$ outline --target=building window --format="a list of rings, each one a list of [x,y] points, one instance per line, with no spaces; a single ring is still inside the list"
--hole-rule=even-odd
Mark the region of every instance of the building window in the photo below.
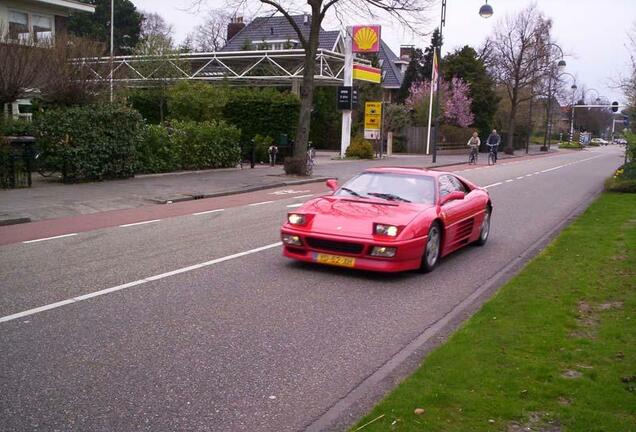
[[[29,37],[28,14],[26,13],[14,11],[9,11],[9,34],[11,39],[21,41],[27,41]]]
[[[9,10],[9,37],[13,40],[22,43],[45,43],[52,40],[54,32],[54,25],[53,16],[49,15],[31,14],[27,12]]]
[[[53,29],[52,17],[48,16],[38,15],[33,14],[32,17],[32,28],[35,42],[43,42],[51,40],[52,36],[52,27]]]

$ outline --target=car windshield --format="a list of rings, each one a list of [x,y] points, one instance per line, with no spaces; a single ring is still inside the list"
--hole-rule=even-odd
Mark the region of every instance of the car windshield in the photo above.
[[[414,175],[390,173],[368,172],[364,172],[355,177],[343,185],[334,195],[341,196],[367,197],[384,199],[390,201],[434,204],[435,190],[435,183],[433,177],[422,175]]]

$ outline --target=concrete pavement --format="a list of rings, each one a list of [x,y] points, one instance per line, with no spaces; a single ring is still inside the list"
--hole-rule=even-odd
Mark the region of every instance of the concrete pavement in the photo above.
[[[444,259],[433,274],[376,275],[289,262],[280,257],[278,229],[288,207],[299,201],[292,197],[263,204],[232,207],[221,212],[165,218],[151,224],[101,229],[39,243],[0,246],[0,318],[29,309],[33,313],[0,323],[0,415],[5,430],[152,431],[252,431],[343,430],[420,361],[427,347],[420,340],[446,317],[455,316],[454,326],[471,310],[458,308],[488,281],[556,229],[601,189],[604,180],[621,162],[621,154],[612,148],[513,161],[493,167],[462,167],[459,173],[490,190],[494,205],[492,237],[484,248],[467,248]],[[435,331],[424,339],[436,343],[447,333]],[[482,302],[496,287],[479,297]],[[54,306],[67,298],[76,300]]]
[[[132,179],[66,185],[34,175],[34,186],[28,189],[0,190],[0,224],[29,219],[35,221],[69,216],[140,207],[154,204],[251,191],[269,187],[292,186],[312,181],[285,175],[282,166],[272,167],[259,165],[254,170],[249,167],[146,175],[140,175]],[[337,153],[318,151],[313,181],[319,181],[324,177],[337,177],[350,176],[369,166],[397,165],[429,167],[465,162],[467,155],[440,155],[434,165],[430,156],[396,154],[388,159],[369,161],[349,161],[333,160]],[[542,154],[537,146],[530,149],[530,154]],[[522,156],[526,152],[518,151],[516,156]],[[486,162],[484,153],[481,162]],[[501,154],[503,159],[509,156]]]

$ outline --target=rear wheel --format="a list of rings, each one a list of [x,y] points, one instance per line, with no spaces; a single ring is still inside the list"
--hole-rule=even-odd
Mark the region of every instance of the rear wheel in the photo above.
[[[441,248],[442,231],[439,223],[435,222],[431,226],[429,230],[427,242],[424,251],[420,268],[422,272],[427,273],[432,271],[436,265],[439,259]]]
[[[476,245],[481,246],[485,245],[488,239],[490,231],[490,227],[491,211],[490,207],[487,207],[485,212],[484,219],[482,222],[480,230],[480,236],[475,242]]]

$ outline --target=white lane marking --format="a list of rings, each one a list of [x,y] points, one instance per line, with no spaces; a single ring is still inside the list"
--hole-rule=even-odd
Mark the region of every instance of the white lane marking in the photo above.
[[[49,240],[62,238],[69,237],[77,235],[77,233],[69,233],[71,234],[66,234],[62,235],[49,237],[26,241],[21,242],[25,244],[26,244],[39,242]]]
[[[498,182],[494,183],[483,187],[486,189],[497,186],[502,184],[502,182]]]
[[[293,204],[285,206],[288,208],[295,208],[299,207],[303,205],[303,203],[296,203],[298,204]]]
[[[544,173],[559,169],[564,167],[564,165],[560,165],[560,166],[553,167],[548,169],[542,170],[541,173]]]
[[[58,308],[70,304],[101,296],[150,282],[213,265],[270,249],[281,246],[283,242],[277,242],[257,248],[196,264],[168,272],[152,276],[101,290],[89,293],[35,308],[2,317],[0,317],[0,323],[6,322],[32,315],[45,311]]]
[[[160,219],[154,219],[156,220],[151,220],[134,223],[119,225],[119,227],[126,227],[135,226],[152,223],[159,222],[160,222]]]
[[[519,180],[525,178],[523,177],[525,176],[520,176],[515,179]]]
[[[213,209],[215,210],[211,210],[199,212],[194,213],[191,215],[202,215],[209,214],[213,213],[220,212],[224,211],[226,209]]]
[[[315,195],[313,194],[309,194],[305,195],[298,196],[292,197],[296,199],[302,198],[305,198],[312,197]]]
[[[535,174],[530,173],[532,174],[528,174],[524,177],[530,177],[534,175]]]
[[[533,174],[537,175],[541,173],[538,171],[534,172]]]
[[[514,181],[514,179],[508,179],[504,181],[507,183],[509,183]]]
[[[260,202],[248,204],[248,206],[257,206],[272,203],[275,201],[262,201],[264,202]]]
[[[280,190],[272,192],[268,193],[270,194],[277,195],[282,195],[293,194],[310,192],[310,190],[301,190],[287,189],[285,190]]]

